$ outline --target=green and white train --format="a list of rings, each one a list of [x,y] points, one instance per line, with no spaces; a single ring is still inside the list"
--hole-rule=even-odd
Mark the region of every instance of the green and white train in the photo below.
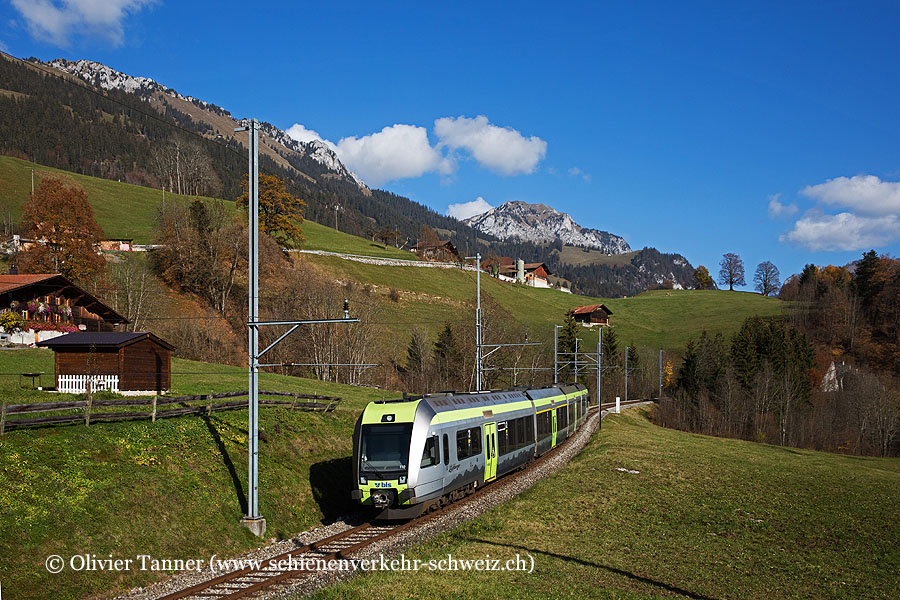
[[[522,467],[561,443],[582,426],[589,407],[588,392],[582,384],[534,389],[455,394],[445,393],[369,403],[355,426],[353,463],[356,486],[351,496],[366,506],[384,509],[379,518],[394,519],[412,518],[427,510],[458,499],[503,475]]]

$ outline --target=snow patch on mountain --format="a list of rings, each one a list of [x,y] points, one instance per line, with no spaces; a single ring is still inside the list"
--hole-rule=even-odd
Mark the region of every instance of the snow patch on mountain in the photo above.
[[[153,93],[158,93],[189,102],[203,109],[233,118],[230,112],[218,106],[190,96],[185,96],[149,78],[131,76],[94,61],[85,60],[71,61],[63,59],[56,59],[44,64],[69,74],[77,76],[93,86],[108,90],[119,90],[134,94],[148,101]],[[261,131],[272,139],[290,150],[309,157],[340,176],[348,178],[364,189],[369,189],[358,176],[343,165],[332,148],[318,140],[300,142],[290,137],[287,133],[271,124],[263,122],[260,126]]]
[[[523,241],[537,243],[547,243],[559,240],[565,245],[585,247],[598,249],[609,254],[619,254],[630,252],[631,248],[623,238],[604,231],[582,227],[575,222],[569,214],[560,212],[544,204],[530,204],[520,201],[511,201],[503,204],[484,213],[462,221],[481,231],[505,240],[514,238]]]

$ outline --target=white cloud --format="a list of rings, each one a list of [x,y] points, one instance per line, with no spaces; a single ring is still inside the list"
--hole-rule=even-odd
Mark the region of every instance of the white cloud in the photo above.
[[[495,207],[485,201],[483,197],[479,196],[476,200],[464,203],[452,204],[449,205],[446,212],[447,216],[453,217],[459,220],[464,220],[470,217],[485,213]]]
[[[358,138],[354,136],[341,139],[336,146],[336,151],[341,161],[349,168],[357,173],[367,184],[378,186],[389,180],[416,177],[432,172],[438,172],[445,175],[454,172],[455,164],[429,143],[426,128],[411,125],[397,124],[390,127],[385,127],[379,132]]]
[[[900,219],[896,214],[878,217],[861,217],[847,212],[831,215],[816,212],[807,215],[796,222],[792,230],[780,237],[781,241],[794,243],[813,251],[834,250],[857,251],[886,245],[900,239]]]
[[[12,5],[26,20],[29,31],[33,37],[47,41],[59,46],[67,46],[70,36],[74,34],[84,34],[104,38],[115,46],[121,45],[124,38],[124,30],[122,22],[128,14],[138,11],[156,0],[11,0]]]
[[[799,210],[796,204],[783,204],[779,201],[782,194],[778,193],[773,195],[769,196],[768,213],[770,217],[774,219],[784,217],[790,217],[796,214]]]
[[[514,129],[501,127],[491,124],[483,114],[474,118],[460,117],[444,117],[436,120],[434,130],[442,144],[452,149],[466,149],[479,164],[501,174],[512,175],[532,173],[540,161],[546,156],[547,142],[535,136],[525,137]]]
[[[9,53],[9,49],[7,45],[1,40],[0,41],[0,51],[7,53]]]
[[[299,142],[307,143],[314,140],[322,141],[334,150],[334,144],[320,136],[316,131],[307,128],[301,124],[296,123],[286,130],[285,133],[293,139]]]
[[[843,177],[828,180],[824,183],[804,188],[801,193],[808,197],[815,199],[825,204],[853,209],[857,213],[870,216],[900,215],[900,182],[883,181],[875,175],[858,175],[851,178]]]

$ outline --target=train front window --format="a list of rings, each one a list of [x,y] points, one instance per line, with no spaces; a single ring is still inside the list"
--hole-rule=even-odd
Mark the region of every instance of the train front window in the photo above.
[[[360,471],[379,476],[400,471],[406,474],[408,462],[412,424],[376,424],[374,425],[363,425],[362,432],[360,464]]]

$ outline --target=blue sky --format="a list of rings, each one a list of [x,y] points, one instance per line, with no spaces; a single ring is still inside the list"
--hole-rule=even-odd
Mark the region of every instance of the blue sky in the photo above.
[[[722,253],[737,252],[745,261],[749,286],[756,264],[771,259],[786,277],[810,262],[844,264],[871,248],[897,256],[900,246],[900,49],[900,4],[893,2],[796,2],[792,3],[648,2],[538,3],[456,3],[438,8],[419,3],[177,2],[170,0],[0,0],[0,48],[19,57],[94,59],[126,73],[150,77],[181,92],[219,104],[239,117],[254,116],[305,137],[314,134],[335,144],[345,162],[371,184],[407,196],[439,211],[481,199],[493,207],[510,200],[544,203],[571,214],[580,224],[620,234],[636,249],[646,245],[684,254],[694,265],[705,264],[715,275]]]

